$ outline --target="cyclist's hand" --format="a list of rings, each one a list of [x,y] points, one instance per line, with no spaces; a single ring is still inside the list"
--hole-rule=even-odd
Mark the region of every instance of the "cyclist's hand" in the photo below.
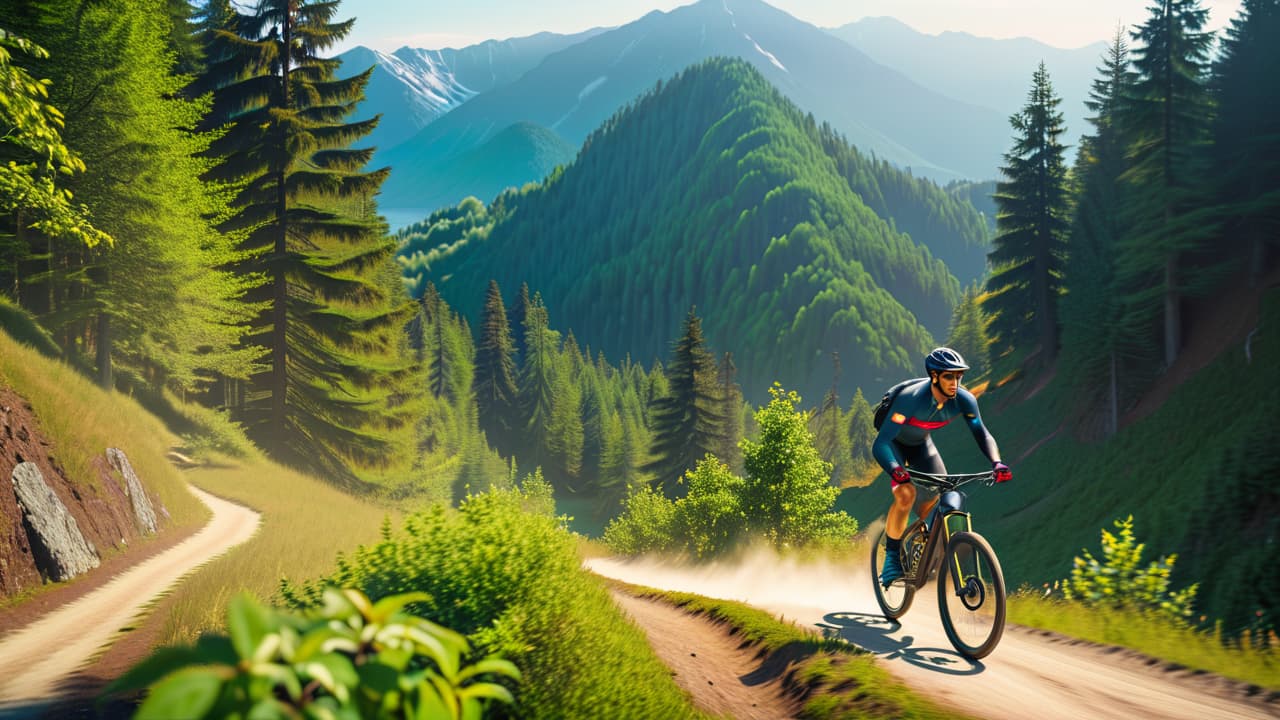
[[[899,465],[894,467],[890,474],[893,481],[897,484],[902,484],[910,482],[910,476],[907,470],[903,466]]]
[[[1006,482],[1012,479],[1012,471],[1007,465],[1001,462],[998,462],[993,465],[994,476],[996,483],[1001,483]]]

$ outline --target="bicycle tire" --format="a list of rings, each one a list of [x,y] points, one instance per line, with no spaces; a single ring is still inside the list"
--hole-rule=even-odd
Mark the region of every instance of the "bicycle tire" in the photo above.
[[[993,651],[1002,637],[1006,618],[1006,589],[998,559],[988,543],[982,536],[971,532],[960,532],[953,536],[948,544],[937,579],[939,608],[943,626],[951,643],[961,655],[973,660],[982,659]],[[957,566],[964,577],[965,594],[959,595],[953,591],[952,577],[957,574]]]
[[[882,530],[871,546],[871,577],[877,602],[886,619],[896,620],[908,611],[913,601],[916,588],[903,578],[893,582],[887,590],[879,581],[879,570],[883,567],[885,548],[886,533]]]

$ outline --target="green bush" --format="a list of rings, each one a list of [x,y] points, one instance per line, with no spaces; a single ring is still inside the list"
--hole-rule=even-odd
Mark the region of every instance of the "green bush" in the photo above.
[[[499,653],[519,666],[525,675],[511,712],[516,717],[543,718],[599,717],[603,713],[612,718],[684,718],[694,713],[667,671],[653,655],[640,631],[624,619],[603,587],[581,567],[574,538],[547,509],[545,489],[535,476],[513,491],[497,489],[468,497],[456,512],[441,506],[408,517],[401,533],[385,528],[383,541],[340,559],[336,573],[322,583],[362,588],[372,599],[416,590],[430,597],[417,605],[426,617],[464,633],[484,653]],[[318,601],[317,584],[284,588],[285,597],[294,604],[309,605]],[[544,512],[529,512],[539,506]]]
[[[471,648],[465,638],[449,629],[403,611],[406,605],[429,599],[419,592],[392,596],[373,603],[359,591],[326,588],[320,609],[306,614],[287,613],[264,607],[246,593],[231,601],[228,616],[228,636],[205,636],[193,647],[163,648],[107,688],[108,694],[150,687],[150,693],[135,715],[138,719],[251,717],[256,718],[479,718],[488,701],[513,702],[507,687],[476,678],[487,676],[519,681],[520,673],[510,662],[489,656],[469,665],[462,661]]]
[[[776,383],[770,390],[772,401],[754,415],[760,430],[758,441],[744,440],[742,445],[746,478],[743,502],[752,530],[767,538],[778,548],[847,541],[857,532],[857,522],[842,511],[831,512],[840,490],[829,483],[831,464],[823,461],[815,447],[803,413],[799,411],[800,397],[794,392],[786,392]]]
[[[726,465],[710,454],[684,476],[688,494],[673,502],[647,486],[628,496],[624,513],[607,526],[603,539],[613,552],[630,555],[654,551],[683,553],[702,559],[727,550],[747,535],[760,536],[779,548],[845,543],[857,532],[857,522],[842,511],[831,512],[840,490],[829,483],[831,465],[820,458],[804,415],[796,409],[801,398],[776,386],[770,389],[774,400],[754,414],[761,440],[742,442],[746,478],[735,477]]]
[[[1078,600],[1086,604],[1155,611],[1178,622],[1186,622],[1192,617],[1194,600],[1198,587],[1197,583],[1176,592],[1170,590],[1170,575],[1177,556],[1173,554],[1152,562],[1146,568],[1140,567],[1145,544],[1136,542],[1133,530],[1133,518],[1131,514],[1126,519],[1115,521],[1119,536],[1102,529],[1102,561],[1096,559],[1088,550],[1084,550],[1084,557],[1074,557],[1071,576],[1063,582],[1063,593],[1067,599]]]
[[[671,550],[675,548],[674,524],[676,504],[650,486],[644,485],[628,495],[624,502],[624,512],[607,525],[603,534],[603,541],[614,552],[626,555],[636,555],[648,552]]]

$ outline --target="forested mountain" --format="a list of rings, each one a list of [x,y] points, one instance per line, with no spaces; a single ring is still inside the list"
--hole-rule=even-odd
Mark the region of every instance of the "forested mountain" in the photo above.
[[[1075,146],[1086,129],[1084,104],[1096,66],[1107,49],[1105,38],[1080,48],[1057,48],[1027,37],[997,39],[950,31],[933,35],[920,32],[894,18],[876,17],[862,19],[828,31],[878,62],[901,72],[915,82],[938,93],[994,110],[1002,116],[1011,114],[1023,105],[1032,69],[1043,61],[1054,80],[1055,87],[1061,97],[1066,130],[1063,141],[1069,146]]]
[[[637,100],[587,139],[577,161],[535,188],[500,195],[489,208],[471,199],[403,233],[399,256],[417,294],[432,280],[449,303],[475,322],[490,279],[509,289],[526,282],[541,294],[552,316],[609,357],[665,358],[669,340],[692,305],[697,307],[708,342],[719,350],[733,352],[748,399],[758,401],[775,379],[816,398],[831,385],[826,352],[838,351],[844,360],[844,396],[856,385],[874,387],[913,368],[936,336],[945,334],[961,284],[937,256],[952,257],[958,266],[981,266],[986,236],[980,215],[930,182],[918,180],[854,150],[831,129],[799,111],[755,69],[741,60],[714,59],[689,69]]]
[[[548,55],[598,34],[602,29],[593,29],[580,33],[565,35],[545,32],[526,37],[487,41],[459,49],[450,48],[435,50],[402,47],[391,54],[358,46],[339,55],[342,65],[339,77],[346,78],[374,67],[362,101],[355,112],[362,117],[382,114],[382,121],[367,140],[382,151],[404,141],[434,120],[475,95],[512,82],[537,65]]]
[[[417,190],[402,173],[407,167],[430,168],[481,143],[517,121],[525,120],[549,127],[571,143],[579,143],[614,112],[657,82],[699,61],[715,56],[738,57],[753,65],[790,100],[844,134],[855,146],[927,176],[943,179],[993,177],[1006,139],[1001,126],[1005,114],[945,97],[876,62],[839,39],[758,0],[706,0],[665,13],[653,12],[638,20],[549,55],[544,62],[517,81],[469,100],[379,159],[397,168],[384,188],[383,203],[388,206],[418,207]]]

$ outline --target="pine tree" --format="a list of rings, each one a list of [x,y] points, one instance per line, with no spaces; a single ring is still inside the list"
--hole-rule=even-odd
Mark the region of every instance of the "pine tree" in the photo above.
[[[1076,203],[1072,224],[1068,257],[1064,272],[1065,294],[1062,301],[1062,324],[1063,364],[1073,385],[1087,395],[1094,388],[1106,388],[1109,435],[1117,430],[1121,387],[1120,376],[1125,358],[1144,329],[1128,320],[1122,289],[1118,285],[1115,256],[1117,244],[1125,232],[1122,217],[1124,187],[1119,179],[1125,168],[1125,139],[1118,121],[1134,78],[1128,68],[1128,48],[1122,28],[1118,28],[1093,84],[1086,105],[1093,114],[1089,119],[1094,132],[1082,138],[1074,173]]]
[[[1198,278],[1186,273],[1185,256],[1203,245],[1214,232],[1212,208],[1204,207],[1200,182],[1206,168],[1204,146],[1208,139],[1212,105],[1206,82],[1212,34],[1202,30],[1208,14],[1196,0],[1162,0],[1149,8],[1150,18],[1130,36],[1140,43],[1133,52],[1137,77],[1120,118],[1130,142],[1127,152],[1129,165],[1122,177],[1128,189],[1126,200],[1128,230],[1119,247],[1121,261],[1120,282],[1126,289],[1131,311],[1156,326],[1163,316],[1164,365],[1172,366],[1182,346],[1182,297]]]
[[[990,341],[987,331],[988,319],[982,309],[980,287],[972,286],[966,289],[961,301],[954,309],[947,345],[961,354],[970,365],[969,375],[974,377],[984,374],[989,367]]]
[[[874,418],[874,412],[872,406],[867,400],[859,387],[850,406],[847,418],[847,429],[851,453],[855,459],[859,459],[865,462],[873,461],[872,446],[876,433],[873,422]]]
[[[532,303],[528,283],[522,283],[518,294],[514,318],[514,330],[515,350],[518,362],[523,364],[526,354],[526,348],[525,344],[527,316]]]
[[[1062,114],[1056,109],[1061,100],[1054,91],[1043,62],[1034,75],[1026,106],[1009,120],[1015,131],[1014,146],[1005,156],[1004,179],[997,184],[997,232],[989,258],[994,269],[987,281],[988,295],[982,306],[992,315],[990,327],[999,353],[1015,348],[1027,349],[1038,343],[1041,363],[1051,363],[1057,352],[1057,306],[1067,224],[1066,170],[1063,160],[1065,148],[1058,140],[1063,131]]]
[[[210,178],[244,184],[234,201],[238,211],[222,228],[248,231],[242,248],[249,258],[237,268],[243,273],[259,273],[268,279],[266,291],[254,299],[265,301],[270,309],[256,319],[253,338],[270,349],[270,372],[255,377],[255,397],[241,411],[256,436],[270,439],[269,447],[301,463],[340,474],[348,459],[377,463],[387,449],[382,431],[396,423],[386,401],[387,382],[409,371],[385,344],[410,317],[413,308],[393,301],[375,279],[394,249],[370,201],[390,170],[362,171],[374,151],[349,147],[372,130],[379,118],[345,123],[361,98],[373,68],[342,81],[334,78],[341,61],[320,56],[349,33],[354,20],[334,22],[339,3],[289,0],[261,0],[251,13],[235,13],[214,35],[218,45],[210,56],[204,84],[214,89],[213,125],[232,119],[226,133],[213,143],[209,153],[220,161]]]
[[[481,340],[477,349],[475,390],[481,427],[496,446],[505,447],[515,426],[518,393],[515,380],[514,347],[501,293],[496,281],[491,280],[482,316]]]
[[[646,469],[655,473],[658,481],[669,495],[679,495],[678,479],[708,453],[715,454],[720,444],[724,423],[721,400],[716,385],[716,364],[703,339],[700,319],[692,308],[686,318],[681,338],[674,343],[671,361],[665,376],[668,384],[667,394],[654,401],[651,420],[654,440],[652,453],[654,457]]]
[[[552,426],[555,397],[559,333],[550,329],[547,311],[538,293],[531,301],[523,323],[525,327],[525,355],[519,385],[519,398],[523,416],[525,442],[531,461],[524,464],[535,467],[545,466],[552,458],[550,432]]]
[[[733,361],[732,353],[725,352],[718,369],[718,383],[722,406],[720,412],[724,419],[723,432],[720,448],[715,453],[734,474],[741,475],[743,471],[741,448],[739,444],[744,437],[743,431],[742,410],[744,401],[741,388],[736,382],[737,369]]]
[[[207,106],[179,97],[182,80],[171,73],[172,57],[166,47],[169,30],[162,0],[114,0],[90,5],[67,2],[40,3],[38,12],[16,12],[55,50],[53,60],[42,67],[51,75],[50,100],[67,109],[63,138],[82,158],[85,172],[65,181],[77,200],[94,209],[97,227],[117,240],[116,245],[88,250],[76,236],[29,234],[26,240],[28,260],[39,266],[40,282],[22,287],[21,301],[38,315],[69,354],[90,354],[102,386],[115,386],[117,370],[124,370],[129,388],[192,390],[217,371],[246,376],[258,351],[238,346],[248,314],[236,301],[246,284],[215,268],[229,257],[229,248],[207,219],[226,210],[220,190],[197,180],[208,164],[193,157],[209,144],[209,135],[189,132]],[[38,269],[28,262],[25,271]]]
[[[1248,256],[1250,282],[1256,285],[1268,263],[1268,257],[1280,238],[1280,84],[1277,80],[1277,70],[1280,66],[1280,0],[1244,0],[1239,13],[1226,31],[1213,72],[1212,89],[1217,105],[1213,134],[1215,163],[1212,177],[1219,183],[1217,196],[1227,220],[1223,235],[1234,240]]]
[[[851,475],[852,463],[846,418],[839,404],[838,397],[841,369],[839,352],[832,352],[833,369],[832,384],[824,395],[821,405],[811,413],[808,426],[814,438],[814,446],[818,451],[823,460],[831,465],[830,481],[834,484]]]

